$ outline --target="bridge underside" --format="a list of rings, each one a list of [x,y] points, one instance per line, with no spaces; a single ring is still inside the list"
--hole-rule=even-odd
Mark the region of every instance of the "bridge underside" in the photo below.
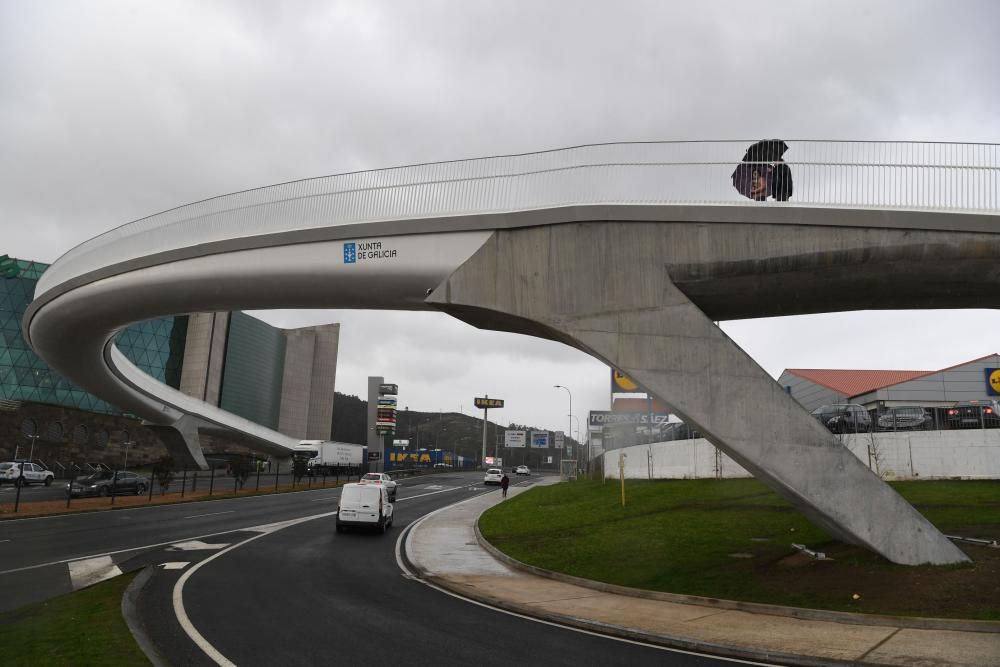
[[[483,247],[428,296],[427,303],[477,327],[522,333],[562,341],[610,364],[634,378],[721,449],[836,538],[866,547],[899,564],[960,563],[968,558],[803,409],[713,321],[741,318],[864,309],[997,307],[1000,293],[1000,234],[753,224],[587,222],[496,231]]]

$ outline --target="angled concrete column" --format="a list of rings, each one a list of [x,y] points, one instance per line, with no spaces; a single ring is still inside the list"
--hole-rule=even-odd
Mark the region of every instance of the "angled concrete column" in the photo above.
[[[185,416],[172,425],[160,425],[144,422],[144,426],[156,434],[166,447],[175,464],[179,466],[195,466],[202,470],[208,470],[208,465],[203,454],[200,442],[198,427],[192,418]]]
[[[904,564],[951,563],[969,560],[963,553],[852,454],[797,403],[672,282],[669,266],[681,261],[690,277],[718,245],[738,254],[740,241],[707,238],[724,228],[690,227],[680,232],[669,224],[587,223],[500,231],[426,299],[429,304],[481,328],[511,331],[558,340],[586,352],[623,371],[642,384],[716,445],[829,533],[841,540],[867,547],[894,562]]]

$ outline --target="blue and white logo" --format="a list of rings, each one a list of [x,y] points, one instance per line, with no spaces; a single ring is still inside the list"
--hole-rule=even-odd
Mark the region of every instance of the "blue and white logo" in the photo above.
[[[343,246],[343,259],[345,264],[352,264],[357,262],[357,257],[356,242],[345,242]]]

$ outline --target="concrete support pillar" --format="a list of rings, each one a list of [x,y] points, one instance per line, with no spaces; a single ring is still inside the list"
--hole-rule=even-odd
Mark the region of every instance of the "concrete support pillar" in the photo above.
[[[179,467],[188,467],[195,466],[202,470],[208,470],[208,465],[201,448],[198,429],[192,418],[185,416],[172,425],[158,425],[144,422],[144,426],[155,433],[165,446],[175,465]]]
[[[560,341],[584,351],[631,376],[722,450],[833,536],[868,548],[899,564],[958,563],[969,559],[909,504],[869,470],[790,396],[675,285],[668,270],[672,262],[681,262],[691,280],[696,280],[700,263],[708,266],[717,256],[741,252],[740,242],[710,235],[716,230],[695,229],[681,237],[668,224],[616,223],[584,223],[500,231],[427,298],[428,303],[477,327],[517,332]]]

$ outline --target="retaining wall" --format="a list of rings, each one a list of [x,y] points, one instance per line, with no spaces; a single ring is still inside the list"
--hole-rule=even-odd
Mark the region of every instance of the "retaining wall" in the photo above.
[[[953,430],[837,435],[838,440],[872,470],[886,479],[1000,479],[1000,429],[974,430]],[[603,454],[605,475],[611,479],[619,476],[619,451],[625,452],[624,471],[627,479],[643,479],[743,478],[751,476],[745,469],[703,438],[631,446],[620,450],[607,451]]]

